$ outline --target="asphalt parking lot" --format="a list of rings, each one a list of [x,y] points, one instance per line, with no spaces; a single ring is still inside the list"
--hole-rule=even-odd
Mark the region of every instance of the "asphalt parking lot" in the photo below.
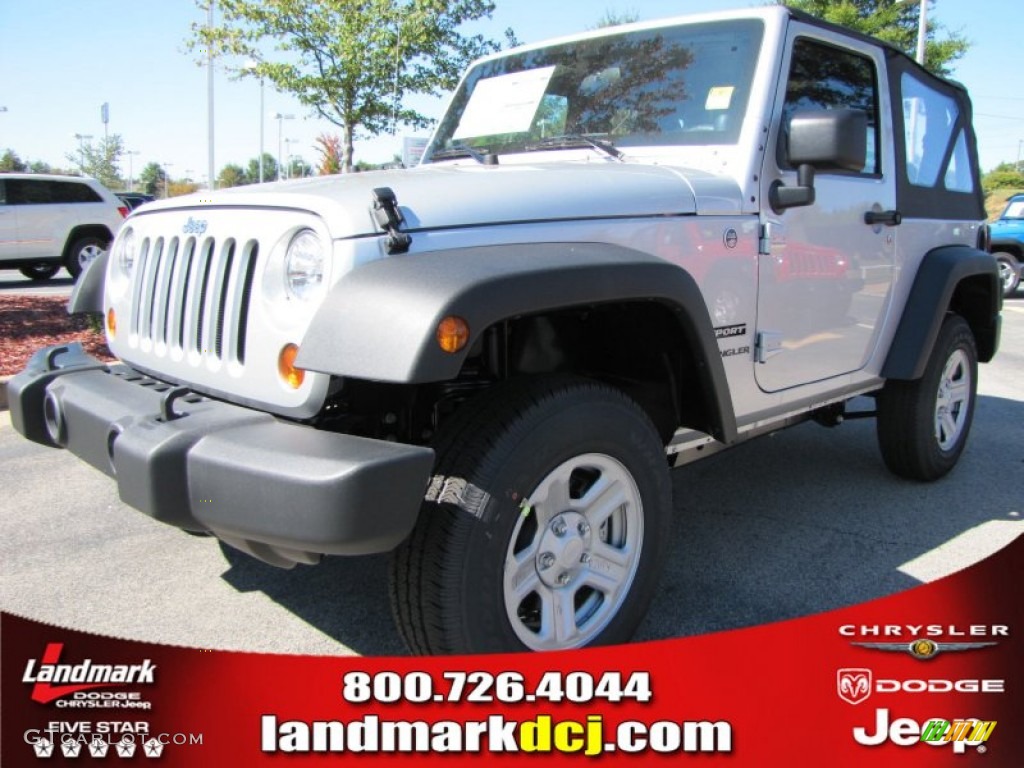
[[[671,559],[638,640],[683,636],[807,615],[879,597],[931,580],[988,555],[1024,530],[1024,297],[1006,303],[1001,351],[997,361],[981,368],[978,404],[970,443],[957,469],[942,482],[926,485],[898,480],[885,471],[876,447],[872,420],[853,421],[831,431],[810,423],[739,447],[674,472],[676,518]],[[214,539],[191,536],[161,525],[119,503],[112,482],[66,453],[29,444],[14,432],[7,413],[0,413],[0,557],[3,563],[0,608],[45,622],[127,638],[210,648],[298,653],[383,655],[405,653],[389,618],[386,557],[334,558],[318,566],[282,571],[220,548]]]

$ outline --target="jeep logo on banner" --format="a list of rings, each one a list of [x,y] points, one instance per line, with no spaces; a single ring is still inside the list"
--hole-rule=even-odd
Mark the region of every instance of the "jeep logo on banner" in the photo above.
[[[870,696],[872,689],[872,670],[864,668],[842,668],[837,671],[837,693],[841,699],[855,705],[864,701]]]

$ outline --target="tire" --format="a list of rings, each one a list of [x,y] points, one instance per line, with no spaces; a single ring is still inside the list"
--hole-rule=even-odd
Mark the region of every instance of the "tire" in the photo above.
[[[413,532],[393,554],[391,564],[391,603],[397,626],[411,652],[423,654],[499,652],[572,648],[628,641],[646,613],[667,548],[671,514],[671,488],[663,444],[646,414],[620,391],[581,379],[557,377],[513,382],[495,388],[462,408],[438,435],[435,475]]]
[[[54,276],[61,268],[60,264],[41,263],[19,268],[20,273],[24,276],[34,281],[39,282],[48,280]]]
[[[966,321],[961,316],[950,314],[944,320],[922,377],[915,381],[888,381],[878,397],[877,433],[883,458],[889,469],[897,475],[908,479],[931,481],[942,477],[955,466],[967,441],[975,407],[977,383],[977,353],[974,337]]]
[[[106,240],[93,236],[87,236],[78,239],[72,243],[65,260],[65,266],[72,277],[76,280],[85,266],[107,248],[109,244]]]
[[[1004,296],[1010,296],[1016,291],[1020,283],[1020,275],[1019,266],[1016,260],[1011,254],[1003,252],[999,252],[994,254],[998,264],[1000,284]]]

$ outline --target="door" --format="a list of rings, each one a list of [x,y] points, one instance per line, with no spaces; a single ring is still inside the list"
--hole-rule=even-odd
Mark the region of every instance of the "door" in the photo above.
[[[866,211],[891,211],[896,206],[891,131],[883,57],[877,49],[806,25],[792,24],[782,70],[789,73],[776,94],[773,125],[763,175],[762,200],[768,201],[771,184],[796,185],[796,170],[789,166],[784,147],[789,118],[796,110],[861,109],[867,114],[867,161],[862,171],[817,169],[814,185],[816,198],[813,204],[774,212],[765,205],[766,238],[759,260],[756,378],[761,389],[773,392],[862,370],[872,356],[891,297],[896,227],[865,222]]]

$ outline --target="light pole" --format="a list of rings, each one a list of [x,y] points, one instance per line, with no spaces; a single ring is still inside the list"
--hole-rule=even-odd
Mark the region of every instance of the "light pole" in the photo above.
[[[74,136],[79,142],[80,158],[80,171],[84,176],[84,143],[86,139],[92,141],[93,135],[89,134],[83,134],[75,133]]]
[[[281,167],[282,153],[282,131],[283,121],[293,119],[296,117],[292,114],[285,114],[278,112],[272,116],[279,121],[279,135],[278,158],[277,180],[281,180],[281,175],[282,171]]]
[[[285,171],[285,178],[289,180],[292,176],[292,167],[291,160],[292,156],[291,149],[292,145],[299,142],[286,137],[284,140],[284,145],[285,149],[284,156],[286,162]]]
[[[207,79],[208,95],[208,175],[211,191],[215,186],[214,135],[214,96],[213,43],[208,48],[208,75]],[[214,12],[215,0],[209,0],[208,15],[208,30],[212,33],[214,22]]]
[[[923,66],[925,61],[927,29],[927,6],[928,0],[919,0],[919,18],[917,42],[916,57],[916,61]],[[914,0],[895,0],[900,3]]]
[[[259,183],[264,183],[264,125],[265,121],[264,102],[264,79],[262,76],[259,78],[260,88],[259,121],[259,154],[258,158],[259,176]],[[249,61],[244,65],[244,69],[251,71],[257,71],[257,63],[253,61]]]
[[[134,192],[133,183],[133,156],[141,154],[141,151],[126,150],[125,153],[127,155],[129,163],[129,192]]]
[[[174,163],[165,162],[163,165],[165,181],[165,199],[169,198],[169,173],[166,169],[170,168]]]

